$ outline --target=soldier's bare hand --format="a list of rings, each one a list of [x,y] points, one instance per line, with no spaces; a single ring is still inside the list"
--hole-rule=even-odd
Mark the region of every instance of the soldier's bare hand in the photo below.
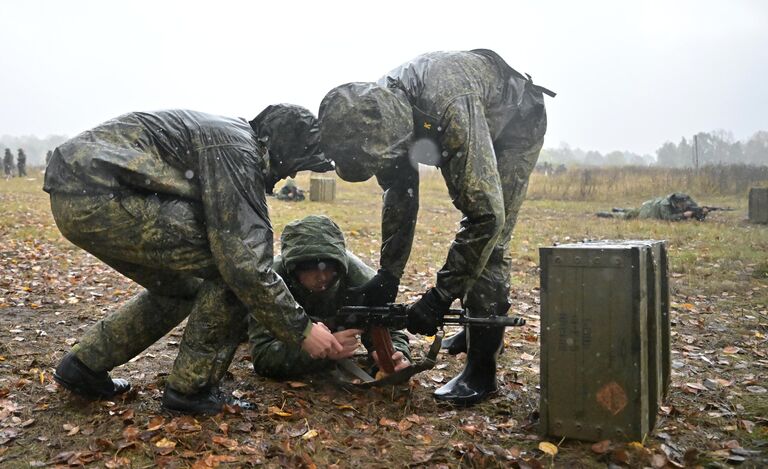
[[[395,372],[403,370],[411,365],[410,361],[407,359],[401,351],[397,351],[392,355],[392,359],[395,365]],[[372,356],[378,368],[381,370],[381,367],[379,363],[378,356],[376,351],[372,352]]]
[[[331,352],[327,357],[331,359],[336,360],[352,357],[359,346],[359,340],[358,336],[364,331],[357,329],[348,329],[346,330],[333,333],[334,336],[343,347],[343,350],[339,352]]]
[[[309,334],[302,343],[301,348],[313,358],[326,358],[332,353],[338,353],[345,349],[322,322],[314,323]]]

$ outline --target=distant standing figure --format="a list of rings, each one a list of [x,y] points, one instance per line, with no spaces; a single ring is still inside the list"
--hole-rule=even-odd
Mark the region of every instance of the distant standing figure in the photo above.
[[[5,151],[3,161],[4,174],[6,179],[12,177],[12,170],[14,162],[13,160],[13,156],[10,149],[6,148]]]
[[[19,148],[18,151],[17,161],[18,177],[26,177],[27,173],[26,172],[26,155],[23,149]]]

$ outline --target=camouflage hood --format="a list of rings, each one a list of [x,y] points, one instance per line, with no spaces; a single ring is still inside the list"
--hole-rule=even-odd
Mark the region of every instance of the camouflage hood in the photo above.
[[[272,193],[272,188],[277,181],[296,172],[307,170],[318,172],[324,172],[333,170],[333,164],[323,156],[319,149],[319,130],[315,116],[308,110],[300,106],[289,104],[269,105],[257,116],[249,122],[258,139],[266,145],[269,150],[270,160],[270,169],[273,179],[268,187],[267,193]]]
[[[357,182],[366,180],[378,172],[387,162],[406,153],[413,134],[413,111],[406,97],[398,91],[386,88],[373,83],[355,82],[345,84],[332,89],[323,99],[319,110],[321,134],[321,145],[325,155],[336,163],[337,174],[346,181]]]
[[[311,260],[328,259],[334,260],[340,265],[342,275],[346,275],[348,268],[344,236],[338,225],[326,216],[311,215],[299,220],[293,221],[286,226],[281,235],[281,255],[283,266],[286,272],[292,272],[298,263]]]

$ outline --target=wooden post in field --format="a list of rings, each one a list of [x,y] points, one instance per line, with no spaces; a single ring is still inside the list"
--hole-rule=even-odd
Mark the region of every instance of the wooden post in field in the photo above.
[[[748,218],[751,223],[768,224],[768,188],[751,188],[749,194]]]
[[[694,155],[694,165],[696,170],[698,170],[699,166],[699,157],[698,140],[698,136],[694,134],[694,143],[693,147]]]
[[[331,202],[335,200],[335,194],[336,184],[334,172],[326,173],[317,173],[313,172],[310,176],[310,200],[318,202]]]

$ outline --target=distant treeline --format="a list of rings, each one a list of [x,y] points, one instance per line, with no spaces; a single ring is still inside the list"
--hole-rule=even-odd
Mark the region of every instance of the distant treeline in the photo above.
[[[679,143],[665,142],[656,152],[655,156],[638,154],[625,151],[614,151],[604,155],[596,151],[585,151],[578,148],[574,149],[565,144],[558,148],[547,148],[542,151],[539,159],[539,163],[559,164],[583,166],[646,166],[655,165],[667,167],[698,167],[706,165],[727,165],[731,164],[768,165],[768,131],[758,131],[751,138],[744,142],[735,140],[730,132],[721,131],[701,132],[690,139],[683,137]]]
[[[768,187],[768,165],[755,166],[742,164],[714,165],[707,164],[698,169],[638,166],[613,167],[598,168],[582,166],[577,168],[571,167],[564,172],[547,175],[541,172],[532,174],[527,196],[532,199],[566,200],[639,201],[674,192],[685,192],[697,198],[703,196],[727,196],[746,197],[750,187]]]
[[[60,135],[51,135],[45,138],[41,138],[34,136],[26,136],[18,137],[5,135],[0,138],[0,156],[4,153],[5,148],[10,148],[15,157],[18,148],[22,148],[27,156],[27,166],[40,166],[44,165],[46,152],[51,150],[68,139],[68,137]]]

